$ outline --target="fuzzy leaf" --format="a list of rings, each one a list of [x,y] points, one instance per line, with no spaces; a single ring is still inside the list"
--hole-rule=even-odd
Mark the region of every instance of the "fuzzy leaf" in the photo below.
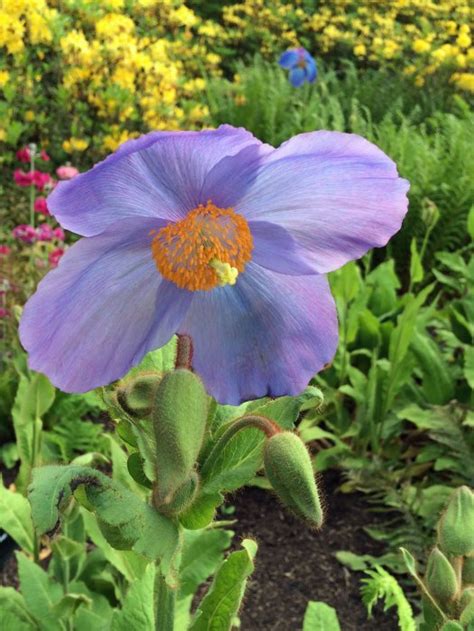
[[[200,584],[204,582],[214,571],[217,565],[223,561],[223,552],[229,546],[232,539],[233,533],[229,531],[218,529],[209,530],[187,531],[185,534],[185,539],[180,568],[180,588],[179,597],[183,598],[194,593]]]
[[[21,592],[29,611],[37,620],[39,624],[39,628],[45,631],[64,631],[66,628],[62,622],[57,619],[54,610],[55,605],[60,601],[63,595],[63,591],[60,585],[52,580],[45,571],[22,553],[16,553],[20,583]]]
[[[232,553],[223,563],[216,574],[210,589],[199,605],[195,620],[190,627],[189,631],[208,631],[212,629],[226,631],[231,628],[232,621],[240,606],[245,590],[247,579],[254,570],[254,559],[258,545],[253,540],[245,539],[242,543],[243,550]]]
[[[112,618],[111,627],[111,631],[129,631],[132,629],[140,629],[140,631],[154,631],[155,627],[154,604],[154,591],[155,569],[154,564],[150,563],[147,567],[142,577],[131,584],[122,606],[120,610],[115,610]]]
[[[60,510],[70,498],[73,490],[80,485],[84,487],[89,508],[95,512],[103,535],[113,547],[120,549],[132,549],[152,560],[160,559],[165,567],[169,567],[173,560],[179,544],[179,532],[175,523],[156,512],[153,508],[127,489],[98,471],[86,467],[68,466],[47,466],[35,470],[30,490],[33,520],[40,534],[52,531],[59,525]]]

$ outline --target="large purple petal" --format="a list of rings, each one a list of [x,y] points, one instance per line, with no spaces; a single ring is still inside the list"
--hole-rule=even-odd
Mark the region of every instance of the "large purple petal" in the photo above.
[[[170,220],[178,220],[200,203],[206,203],[208,199],[203,200],[202,191],[206,175],[222,159],[236,154],[249,145],[260,146],[260,142],[244,129],[224,125],[215,130],[208,130],[200,132],[154,132],[139,139],[127,141],[116,152],[90,170],[66,182],[60,182],[48,198],[48,206],[64,228],[85,236],[97,235],[116,221],[132,217],[157,217]]]
[[[269,271],[251,261],[234,286],[228,286],[208,292],[197,292],[179,331],[192,336],[194,348],[194,368],[203,379],[208,390],[220,403],[237,404],[243,400],[266,396],[293,395],[302,391],[313,375],[332,359],[337,345],[337,320],[334,302],[325,276],[285,276]]]
[[[308,264],[304,257],[302,249],[298,247],[297,243],[290,233],[280,226],[264,221],[250,221],[248,224],[252,235],[254,247],[252,254],[252,260],[259,265],[267,269],[284,274],[300,276],[310,274],[315,274],[314,268]]]
[[[237,154],[223,158],[210,170],[205,179],[201,193],[201,203],[205,204],[210,200],[217,206],[221,208],[234,207],[245,194],[252,184],[257,176],[259,168],[264,158],[274,152],[274,148],[270,145],[261,143],[255,143],[244,148]]]
[[[70,392],[84,392],[122,377],[148,352],[165,344],[178,329],[193,295],[162,279],[151,256],[149,230],[160,228],[162,220],[125,219],[96,237],[82,239],[67,251],[57,269],[50,272],[40,284],[37,291],[25,306],[20,326],[20,340],[29,353],[29,364],[32,369],[46,374],[57,388]]]
[[[322,131],[298,135],[267,156],[256,178],[236,207],[248,220],[263,220],[278,224],[290,232],[303,250],[307,259],[320,274],[336,269],[349,260],[362,256],[368,249],[385,245],[391,236],[399,230],[407,210],[408,201],[406,195],[410,183],[398,177],[395,163],[376,146],[356,135]]]

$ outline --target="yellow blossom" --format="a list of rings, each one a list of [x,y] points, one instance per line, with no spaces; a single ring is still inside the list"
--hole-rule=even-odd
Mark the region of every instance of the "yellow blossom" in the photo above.
[[[62,145],[64,150],[68,153],[71,153],[75,151],[81,152],[87,149],[89,145],[88,141],[84,139],[73,137],[69,139],[64,141]]]
[[[416,39],[418,40],[415,40],[412,47],[415,53],[424,53],[428,51],[431,47],[429,43],[425,40],[421,39]]]
[[[0,88],[4,87],[8,81],[10,76],[9,72],[6,70],[0,70]]]

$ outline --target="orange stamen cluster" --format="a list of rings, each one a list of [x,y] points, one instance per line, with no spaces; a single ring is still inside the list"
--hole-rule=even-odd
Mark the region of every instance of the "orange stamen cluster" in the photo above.
[[[152,254],[158,269],[164,278],[173,282],[179,287],[194,291],[201,290],[210,290],[222,284],[215,262],[226,263],[240,272],[244,270],[246,263],[250,260],[253,247],[253,241],[247,221],[240,215],[234,212],[232,208],[224,209],[216,207],[211,201],[205,205],[201,205],[190,212],[183,220],[168,225],[158,231],[152,241]]]

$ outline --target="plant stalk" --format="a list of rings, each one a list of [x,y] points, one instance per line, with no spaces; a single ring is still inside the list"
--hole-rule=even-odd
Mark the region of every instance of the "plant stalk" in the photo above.
[[[176,589],[171,588],[166,582],[166,578],[162,574],[159,564],[156,569],[156,573],[154,589],[155,593],[155,627],[156,631],[174,631],[175,608],[176,600]]]

